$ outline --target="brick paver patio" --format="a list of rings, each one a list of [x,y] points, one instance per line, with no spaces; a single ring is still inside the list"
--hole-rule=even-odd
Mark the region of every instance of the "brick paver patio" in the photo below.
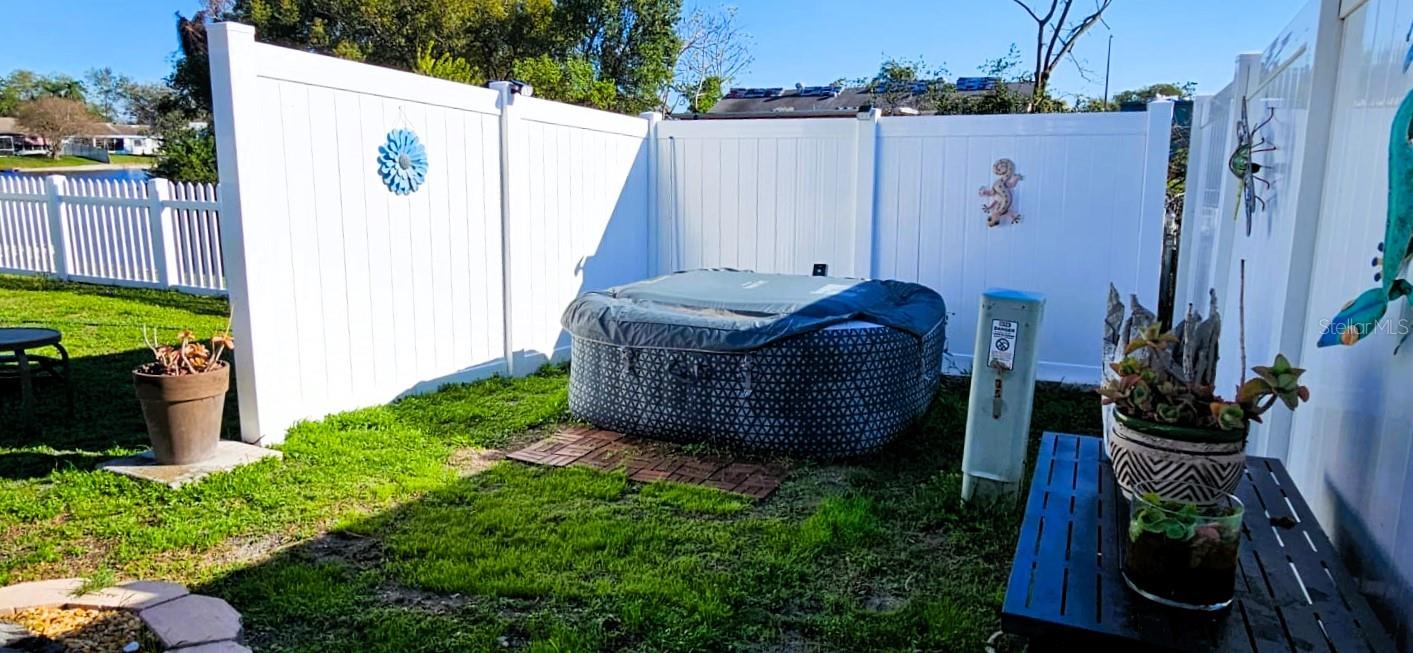
[[[508,458],[527,463],[558,467],[580,465],[607,471],[622,469],[631,480],[642,482],[664,480],[711,487],[760,499],[767,497],[778,487],[788,472],[784,465],[747,462],[714,455],[690,455],[673,445],[584,426],[571,426],[515,452],[508,454]]]

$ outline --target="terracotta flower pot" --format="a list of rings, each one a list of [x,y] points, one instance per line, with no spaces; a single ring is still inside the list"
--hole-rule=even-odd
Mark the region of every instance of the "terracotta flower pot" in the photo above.
[[[1150,422],[1126,416],[1116,410],[1109,434],[1108,443],[1116,480],[1126,497],[1132,496],[1132,487],[1143,482],[1153,482],[1166,499],[1194,502],[1200,498],[1184,496],[1185,488],[1195,484],[1216,488],[1228,493],[1234,493],[1245,469],[1245,449],[1246,430],[1228,431],[1188,428]]]
[[[218,368],[206,373],[175,376],[145,374],[137,370],[133,374],[136,393],[141,404],[155,458],[159,464],[191,464],[206,460],[214,454],[220,436],[225,398],[229,385],[229,366],[223,364]]]

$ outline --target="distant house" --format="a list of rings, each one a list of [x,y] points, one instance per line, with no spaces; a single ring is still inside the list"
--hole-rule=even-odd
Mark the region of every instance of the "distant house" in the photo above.
[[[152,134],[151,126],[145,125],[134,125],[110,123],[98,123],[89,135],[72,137],[70,140],[102,149],[110,153],[134,155],[155,155],[160,147],[160,139]]]
[[[155,155],[161,144],[160,138],[151,134],[151,127],[144,125],[129,125],[109,123],[96,123],[89,134],[67,138],[66,144],[94,147],[109,153],[140,155]],[[48,149],[44,138],[27,133],[20,127],[16,118],[0,117],[0,155],[21,155],[47,153]]]
[[[941,79],[910,82],[897,82],[885,88],[830,86],[805,86],[798,84],[793,88],[733,88],[705,114],[675,114],[676,118],[687,119],[804,118],[851,116],[869,108],[879,108],[890,114],[905,115],[924,115],[932,111],[920,106],[936,85],[946,83]],[[954,90],[947,91],[965,97],[980,96],[993,90],[1002,81],[993,77],[957,78]],[[1012,92],[1028,96],[1033,88],[1030,83],[1007,83]]]
[[[48,149],[43,139],[29,134],[20,129],[16,118],[0,117],[0,155],[13,155],[47,153]]]

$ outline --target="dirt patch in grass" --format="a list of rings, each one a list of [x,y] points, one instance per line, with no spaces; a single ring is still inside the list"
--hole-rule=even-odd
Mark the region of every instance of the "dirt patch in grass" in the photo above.
[[[448,463],[462,477],[472,476],[483,472],[498,462],[506,459],[506,454],[499,450],[474,447],[460,448],[452,452]]]

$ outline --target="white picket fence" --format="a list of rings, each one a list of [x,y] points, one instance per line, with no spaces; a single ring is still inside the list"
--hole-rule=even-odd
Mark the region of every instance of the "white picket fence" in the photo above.
[[[90,179],[81,177],[10,175],[0,176],[0,272],[49,275],[62,279],[136,287],[173,288],[195,293],[224,293],[225,279],[220,240],[219,199],[215,184],[176,183],[164,179],[134,180]]]

